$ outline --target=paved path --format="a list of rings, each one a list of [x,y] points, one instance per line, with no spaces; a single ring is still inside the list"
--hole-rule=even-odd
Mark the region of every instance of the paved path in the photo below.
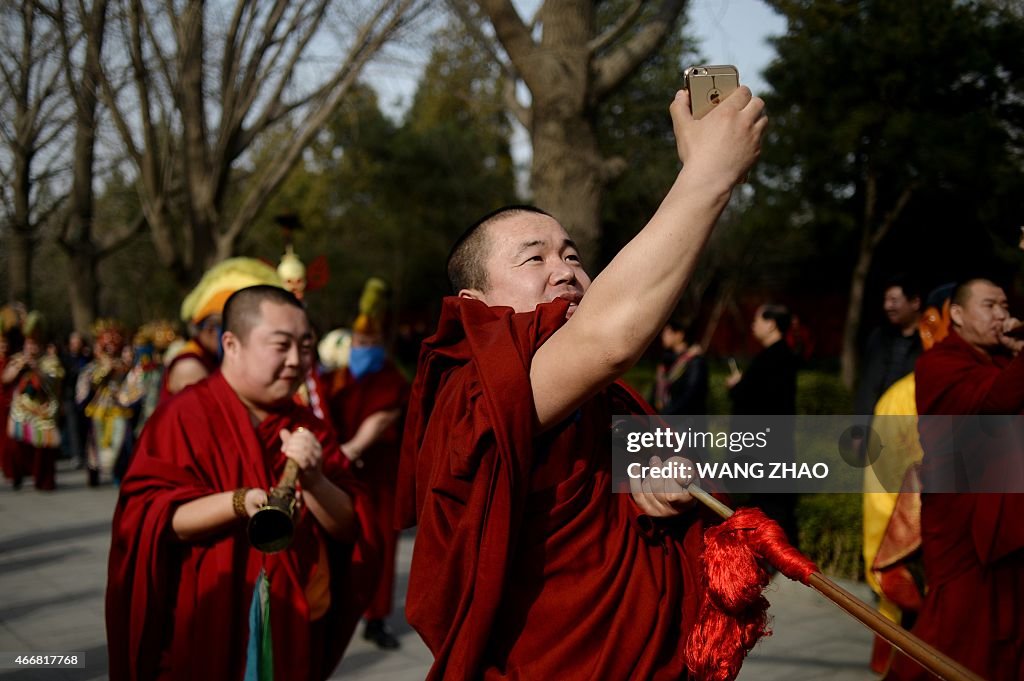
[[[40,493],[27,486],[17,493],[4,484],[0,490],[0,652],[79,652],[85,654],[86,666],[80,669],[50,670],[0,670],[0,681],[57,680],[89,681],[107,678],[103,609],[110,520],[117,495],[113,488],[88,489],[83,471],[67,471],[62,463],[58,476],[59,491]],[[794,681],[818,679],[833,681],[868,681],[875,678],[866,668],[871,642],[870,633],[808,588],[780,579],[770,587],[775,634],[759,644],[745,664],[740,681]],[[394,626],[403,644],[399,651],[381,652],[357,635],[333,678],[363,681],[420,681],[429,665],[430,653],[398,614]],[[402,539],[399,556],[398,601],[395,608],[401,613],[413,539],[408,535]],[[863,585],[845,584],[863,598],[868,595]]]

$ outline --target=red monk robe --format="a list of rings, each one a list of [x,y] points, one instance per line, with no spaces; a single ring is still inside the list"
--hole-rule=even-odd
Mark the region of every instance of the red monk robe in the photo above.
[[[575,416],[548,432],[538,434],[528,370],[534,351],[564,323],[567,301],[557,300],[522,315],[467,299],[445,298],[437,333],[424,344],[410,403],[399,482],[399,521],[406,525],[419,523],[407,595],[407,618],[436,657],[427,679],[678,679],[685,676],[684,645],[700,604],[702,528],[695,509],[667,522],[641,514],[629,495],[611,493],[611,421],[614,414],[650,411],[625,385],[615,384],[588,401]]]
[[[342,455],[327,426],[306,409],[289,402],[253,428],[248,411],[219,372],[160,406],[147,424],[122,486],[114,517],[106,602],[110,679],[180,679],[185,681],[242,679],[245,665],[249,610],[258,573],[264,567],[269,579],[275,680],[325,680],[336,665],[367,602],[366,582],[380,568],[366,557],[363,537],[372,536],[372,528],[358,527],[361,537],[355,548],[332,540],[304,507],[300,509],[293,545],[279,554],[262,554],[248,545],[244,522],[206,542],[184,543],[176,539],[170,526],[173,513],[180,504],[214,493],[245,487],[269,488],[280,479],[286,459],[281,451],[280,430],[303,427],[315,434],[323,447],[323,473],[335,484],[351,492],[355,483],[342,471]]]
[[[395,424],[386,429],[360,458],[361,467],[353,467],[353,474],[365,484],[368,516],[364,521],[375,524],[383,541],[380,582],[365,614],[367,620],[384,619],[391,613],[394,587],[395,561],[398,538],[394,517],[396,480],[398,471],[400,443],[399,426]],[[332,373],[327,382],[328,403],[331,420],[340,441],[345,442],[353,438],[365,419],[378,412],[404,409],[409,397],[409,383],[391,362],[387,361],[380,370],[367,374],[356,380],[346,367]]]
[[[922,495],[921,525],[924,568],[928,593],[912,632],[990,681],[1024,679],[1024,521],[1024,494],[927,494]],[[1024,353],[1011,361],[1007,356],[982,354],[954,332],[919,359],[916,366],[916,397],[919,415],[1020,414],[1024,409]],[[898,655],[887,678],[903,680],[933,678],[903,655]],[[953,466],[951,461],[936,461],[937,441],[922,419],[921,439],[924,450],[923,466]]]

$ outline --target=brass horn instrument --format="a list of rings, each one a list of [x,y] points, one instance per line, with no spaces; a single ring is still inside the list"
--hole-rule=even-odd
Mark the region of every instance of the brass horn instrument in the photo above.
[[[298,465],[294,460],[289,458],[281,478],[277,486],[270,490],[267,503],[251,516],[247,530],[249,541],[254,548],[265,553],[274,553],[287,549],[293,540],[296,504],[295,484],[298,473]]]

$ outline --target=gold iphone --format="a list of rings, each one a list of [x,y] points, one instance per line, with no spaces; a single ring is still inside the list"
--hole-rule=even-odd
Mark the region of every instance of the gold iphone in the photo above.
[[[700,119],[714,108],[731,93],[739,87],[738,69],[731,65],[706,65],[702,66],[691,66],[684,71],[684,82],[683,87],[690,92],[691,110],[694,118]]]

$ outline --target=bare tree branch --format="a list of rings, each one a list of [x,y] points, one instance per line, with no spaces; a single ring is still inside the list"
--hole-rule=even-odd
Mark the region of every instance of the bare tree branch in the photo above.
[[[466,0],[448,0],[448,5],[454,12],[467,32],[477,45],[489,54],[493,62],[501,68],[505,78],[503,97],[506,107],[527,130],[532,130],[532,114],[529,108],[521,103],[517,97],[516,87],[520,79],[515,69],[507,58],[498,53],[494,41],[484,35],[480,28],[480,22],[472,15]],[[531,23],[531,31],[540,13],[541,3]]]
[[[503,92],[503,99],[507,108],[508,108],[524,128],[528,131],[532,131],[533,118],[531,109],[519,102],[516,91],[516,85],[518,81],[514,74],[510,77],[506,75]]]
[[[334,110],[364,65],[403,24],[413,8],[427,6],[427,0],[346,0],[353,4],[370,8],[346,60],[323,79],[295,94],[291,93],[303,63],[326,23],[331,0],[308,0],[304,2],[239,0],[231,5],[224,24],[214,29],[207,15],[214,13],[200,0],[121,0],[125,9],[125,61],[130,69],[131,91],[116,94],[110,69],[105,69],[102,80],[103,100],[138,172],[136,182],[145,219],[161,262],[183,283],[190,283],[213,259],[233,254],[234,242],[252,220],[223,214],[228,189],[236,176],[232,166],[261,135],[293,112],[307,110],[306,119],[282,156],[284,174],[300,159],[302,150]],[[265,205],[267,195],[281,183],[279,178],[260,183],[260,196],[244,195],[241,215]],[[213,88],[208,88],[204,79],[214,73]]]
[[[881,224],[871,237],[871,244],[872,250],[876,249],[884,238],[891,230],[908,204],[919,185],[917,182],[912,182],[906,187],[902,191],[893,206],[886,214]]]
[[[336,86],[337,79],[330,80],[307,97],[299,99],[291,105],[282,106],[281,99],[301,56],[316,33],[316,29],[327,8],[327,0],[321,0],[316,9],[315,15],[311,18],[309,24],[292,51],[291,55],[283,69],[283,74],[260,115],[248,134],[257,133],[275,123],[289,112],[323,96]],[[256,92],[254,88],[251,98],[247,98],[246,108],[252,105]],[[372,21],[374,23],[380,19],[376,15]],[[238,126],[240,129],[243,121],[239,120]],[[297,28],[292,25],[291,30]]]
[[[510,0],[478,0],[478,4],[488,15],[497,36],[516,71],[532,92],[538,84],[533,77],[534,70],[529,68],[529,61],[535,56],[537,47],[524,23]]]
[[[686,4],[686,0],[663,0],[655,16],[645,22],[629,40],[593,62],[593,84],[590,97],[592,103],[600,102],[630,75],[667,37],[676,24],[678,18]]]
[[[147,225],[144,213],[140,211],[134,219],[123,224],[119,227],[104,229],[103,238],[95,254],[96,260],[103,260],[125,246],[135,237],[142,233]]]
[[[258,94],[257,84],[260,83],[264,58],[267,52],[275,43],[274,32],[288,5],[287,0],[277,0],[270,15],[266,21],[259,41],[248,58],[248,62],[243,69],[242,83],[237,88],[243,98],[242,110],[249,110]]]
[[[382,4],[372,19],[363,25],[343,65],[333,80],[336,86],[332,94],[313,116],[305,121],[285,153],[280,156],[278,161],[271,165],[259,180],[253,183],[233,221],[217,238],[221,242],[232,243],[255,217],[301,157],[301,153],[341,103],[365,64],[407,20],[406,15],[417,6],[417,0],[398,0]],[[374,33],[377,23],[383,20],[385,24]],[[390,18],[384,18],[390,11]]]
[[[595,55],[601,52],[614,42],[629,28],[639,15],[642,9],[644,4],[643,0],[634,0],[633,2],[618,19],[615,24],[609,27],[605,32],[591,40],[588,44],[587,48],[591,55]]]
[[[67,100],[62,94],[63,70],[60,55],[62,36],[55,20],[56,12],[36,0],[25,0],[20,3],[9,3],[4,6],[5,37],[0,43],[0,72],[6,88],[2,103],[0,135],[5,147],[0,156],[2,160],[4,221],[8,228],[3,246],[9,254],[6,265],[9,295],[31,304],[34,251],[49,220],[66,196],[53,190],[53,180],[66,172],[67,153],[59,141],[70,120],[64,112]]]
[[[494,41],[483,34],[480,28],[480,20],[472,15],[467,0],[448,0],[448,6],[453,10],[463,26],[478,46],[485,50],[496,64],[500,65],[503,71],[507,73],[514,72],[507,59],[499,54],[495,47]]]

